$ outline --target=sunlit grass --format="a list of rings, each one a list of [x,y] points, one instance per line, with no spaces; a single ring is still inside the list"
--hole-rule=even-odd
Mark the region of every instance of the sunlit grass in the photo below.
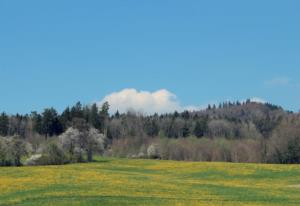
[[[98,159],[96,163],[40,167],[0,168],[0,205],[53,205],[57,206],[64,205],[176,205],[210,205],[214,206],[221,205],[300,205],[300,165],[270,165],[248,164],[214,163],[203,163],[145,160],[109,159]]]

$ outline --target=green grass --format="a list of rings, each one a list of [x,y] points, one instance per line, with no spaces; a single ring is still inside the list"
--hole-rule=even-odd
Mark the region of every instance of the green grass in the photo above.
[[[21,205],[31,206],[40,205],[58,206],[67,205],[79,205],[88,206],[103,205],[107,206],[126,205],[203,205],[207,206],[263,205],[272,206],[291,205],[300,206],[300,165],[274,165],[252,164],[212,163],[203,163],[145,160],[110,159],[99,158],[96,163],[40,167],[8,167],[0,168],[0,206]]]

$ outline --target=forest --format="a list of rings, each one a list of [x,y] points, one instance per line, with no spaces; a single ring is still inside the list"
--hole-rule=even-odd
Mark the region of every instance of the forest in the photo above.
[[[53,108],[45,108],[42,113],[34,112],[24,115],[0,113],[0,166],[40,165],[55,165],[80,162],[92,162],[95,155],[99,155],[111,157],[136,158],[145,158],[169,160],[194,161],[273,163],[288,164],[300,163],[300,114],[282,109],[282,107],[267,103],[259,103],[248,100],[244,102],[225,102],[218,105],[210,105],[205,109],[198,111],[189,111],[149,115],[144,114],[130,110],[126,113],[109,114],[109,106],[107,102],[102,105],[84,105],[79,102],[74,105],[65,109],[60,113]]]

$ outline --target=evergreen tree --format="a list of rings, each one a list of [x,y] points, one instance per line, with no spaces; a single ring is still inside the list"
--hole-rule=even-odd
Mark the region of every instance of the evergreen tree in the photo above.
[[[184,111],[181,115],[182,118],[186,120],[188,120],[190,118],[190,114],[189,111],[185,110],[187,111]]]
[[[8,130],[9,120],[7,115],[3,112],[0,116],[0,136],[6,136],[8,134]]]
[[[106,122],[108,120],[109,116],[109,104],[110,103],[106,102],[102,105],[101,110],[99,113],[100,119],[100,125],[98,129],[101,130],[99,131],[103,133],[105,132]]]
[[[71,114],[71,119],[76,118],[74,117],[78,118],[82,118],[84,117],[82,105],[80,102],[77,102],[75,106],[72,107],[70,112]]]
[[[158,136],[159,131],[159,127],[155,120],[153,119],[147,118],[145,121],[145,128],[147,135],[151,136],[152,137]]]
[[[114,116],[114,117],[118,119],[119,117],[120,119],[120,114],[118,110],[117,111]]]
[[[96,103],[92,105],[89,112],[89,120],[88,120],[90,124],[94,127],[99,130],[101,129],[101,125],[100,118],[98,111],[98,107],[97,107]]]
[[[207,120],[208,119],[204,118],[199,121],[197,121],[194,129],[194,135],[199,138],[204,136],[208,126],[207,125]]]
[[[67,107],[62,113],[59,118],[62,125],[65,131],[68,127],[69,127],[72,120],[71,114],[70,107]]]
[[[49,108],[51,109],[45,109],[43,113],[42,125],[43,133],[46,137],[46,138],[49,136],[57,135],[63,132],[63,129],[58,117],[57,111],[53,108]]]
[[[31,116],[33,123],[33,130],[38,133],[41,134],[43,134],[42,116],[36,112],[32,112],[31,115]]]
[[[184,137],[188,137],[190,135],[190,131],[187,123],[185,123],[182,129],[182,136]]]

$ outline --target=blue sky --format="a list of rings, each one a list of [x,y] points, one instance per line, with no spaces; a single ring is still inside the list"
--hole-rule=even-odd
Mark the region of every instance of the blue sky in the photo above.
[[[202,1],[198,0],[166,1],[157,0],[149,1],[79,1],[73,0],[29,1],[1,0],[0,8],[0,111],[25,113],[51,106],[60,110],[80,100],[84,103],[100,101],[107,95],[128,88],[153,92],[164,89],[174,93],[181,105],[194,105],[198,106],[226,100],[242,100],[246,98],[257,97],[282,106],[287,109],[296,111],[300,110],[300,1],[296,0],[277,1],[273,0],[231,1]]]

